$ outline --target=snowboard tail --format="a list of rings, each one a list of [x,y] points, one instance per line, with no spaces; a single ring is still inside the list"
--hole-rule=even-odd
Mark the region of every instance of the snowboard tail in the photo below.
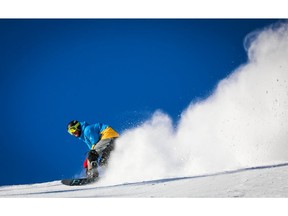
[[[98,177],[94,178],[81,178],[69,179],[65,179],[61,180],[61,183],[65,185],[72,186],[78,186],[90,184],[95,182],[100,178]]]

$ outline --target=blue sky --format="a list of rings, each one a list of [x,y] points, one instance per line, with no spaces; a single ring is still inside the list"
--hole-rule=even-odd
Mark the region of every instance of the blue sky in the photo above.
[[[1,148],[0,155],[0,185],[20,184],[50,181],[70,177],[80,172],[87,148],[85,144],[66,133],[66,126],[69,121],[76,119],[90,123],[99,122],[109,124],[120,133],[129,128],[134,127],[146,120],[159,108],[170,115],[176,124],[180,114],[191,102],[208,96],[213,90],[218,82],[240,65],[246,62],[247,58],[243,45],[244,38],[250,32],[276,22],[278,20],[258,19],[120,19],[10,19],[0,19],[0,73],[1,122],[0,139]]]

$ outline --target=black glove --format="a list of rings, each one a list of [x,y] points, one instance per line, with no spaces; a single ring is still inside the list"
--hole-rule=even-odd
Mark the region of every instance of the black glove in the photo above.
[[[99,155],[96,150],[90,150],[88,153],[88,159],[90,162],[94,161],[98,161],[97,160],[99,156]]]

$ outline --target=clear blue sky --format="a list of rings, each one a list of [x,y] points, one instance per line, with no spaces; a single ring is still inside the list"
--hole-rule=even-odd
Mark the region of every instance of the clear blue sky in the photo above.
[[[91,123],[98,122],[109,124],[120,133],[148,119],[155,110],[160,109],[170,115],[176,123],[181,113],[191,101],[208,96],[214,88],[218,81],[224,78],[234,69],[247,60],[243,44],[244,37],[250,32],[275,22],[278,20],[254,19],[236,19],[232,20],[210,19],[203,20],[193,19],[181,20],[118,19],[68,19],[64,20],[50,19],[11,20],[0,19],[0,96],[1,100],[0,113],[1,120],[0,141],[0,185],[32,183],[50,181],[70,177],[81,171],[85,154],[88,150],[86,144],[69,135],[66,130],[67,123],[74,119]]]

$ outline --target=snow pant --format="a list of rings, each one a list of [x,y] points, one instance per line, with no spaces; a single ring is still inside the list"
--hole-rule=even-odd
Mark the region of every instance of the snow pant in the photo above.
[[[112,138],[108,139],[101,140],[95,145],[94,149],[89,151],[87,159],[88,159],[87,168],[87,170],[91,170],[92,168],[96,168],[99,166],[106,166],[108,165],[108,161],[110,157],[111,152],[113,151],[115,146],[115,142],[116,138]]]

